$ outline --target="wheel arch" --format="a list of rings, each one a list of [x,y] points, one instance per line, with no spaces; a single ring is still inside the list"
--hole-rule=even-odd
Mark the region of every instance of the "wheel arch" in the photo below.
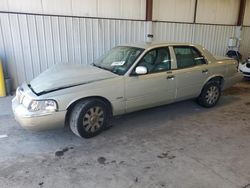
[[[220,89],[223,90],[224,84],[224,80],[225,82],[223,75],[217,74],[219,75],[214,75],[210,77],[204,82],[203,87],[207,84],[211,82],[216,82],[220,85]]]
[[[113,109],[112,105],[110,101],[104,97],[100,96],[90,96],[88,97],[80,98],[70,103],[67,107],[67,112],[65,118],[65,126],[68,126],[69,120],[70,115],[75,105],[81,101],[88,100],[98,100],[103,102],[107,105],[109,113],[110,113],[110,118],[113,114]]]

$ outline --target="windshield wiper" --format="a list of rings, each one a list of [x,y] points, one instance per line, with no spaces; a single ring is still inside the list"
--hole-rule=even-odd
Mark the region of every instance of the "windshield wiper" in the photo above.
[[[106,70],[111,71],[110,69],[103,67],[99,65],[93,63],[93,66]]]
[[[102,67],[94,63],[91,64],[94,66],[102,69]]]
[[[111,69],[98,65],[94,63],[92,63],[92,65],[101,69],[106,70],[113,73],[113,74],[120,75],[122,75],[118,73]]]
[[[113,71],[107,68],[103,67],[94,63],[92,65],[101,69],[106,70],[115,74],[118,74],[116,72],[114,72]],[[119,75],[119,74],[118,75]]]

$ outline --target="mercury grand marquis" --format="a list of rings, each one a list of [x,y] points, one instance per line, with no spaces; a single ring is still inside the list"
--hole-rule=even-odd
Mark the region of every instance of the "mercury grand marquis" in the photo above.
[[[102,132],[109,124],[109,120],[114,116],[184,100],[196,98],[198,103],[202,106],[208,108],[212,107],[216,105],[221,95],[221,91],[231,86],[241,79],[242,75],[237,70],[238,63],[235,60],[224,57],[215,57],[202,46],[184,43],[147,43],[143,44],[135,44],[119,46],[112,49],[92,64],[87,65],[73,64],[63,64],[57,65],[47,70],[34,79],[29,84],[24,83],[17,88],[15,97],[12,102],[12,107],[16,120],[25,128],[33,130],[42,130],[69,125],[73,133],[81,137],[88,138],[95,136]]]

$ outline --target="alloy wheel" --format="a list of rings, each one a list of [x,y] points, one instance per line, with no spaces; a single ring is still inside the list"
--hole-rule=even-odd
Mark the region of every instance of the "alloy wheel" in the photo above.
[[[216,103],[217,99],[218,101],[219,95],[219,91],[218,87],[214,86],[211,86],[207,91],[206,96],[205,94],[205,98],[208,104],[212,104]]]
[[[97,106],[90,108],[86,113],[83,118],[83,126],[85,131],[88,132],[93,133],[99,130],[102,126],[104,122],[104,112],[102,108],[98,106]]]

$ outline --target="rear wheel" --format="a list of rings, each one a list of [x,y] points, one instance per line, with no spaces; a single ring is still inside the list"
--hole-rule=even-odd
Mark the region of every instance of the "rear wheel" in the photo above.
[[[105,103],[100,100],[89,99],[91,100],[81,101],[73,108],[73,109],[71,113],[70,120],[70,127],[72,131],[72,132],[81,137],[86,138],[90,138],[95,136],[101,133],[107,124],[109,116],[108,115],[108,109]]]
[[[215,106],[218,102],[220,98],[221,94],[221,90],[220,86],[218,82],[210,82],[206,84],[202,90],[201,94],[200,95],[197,100],[200,105],[204,107],[209,108]]]

